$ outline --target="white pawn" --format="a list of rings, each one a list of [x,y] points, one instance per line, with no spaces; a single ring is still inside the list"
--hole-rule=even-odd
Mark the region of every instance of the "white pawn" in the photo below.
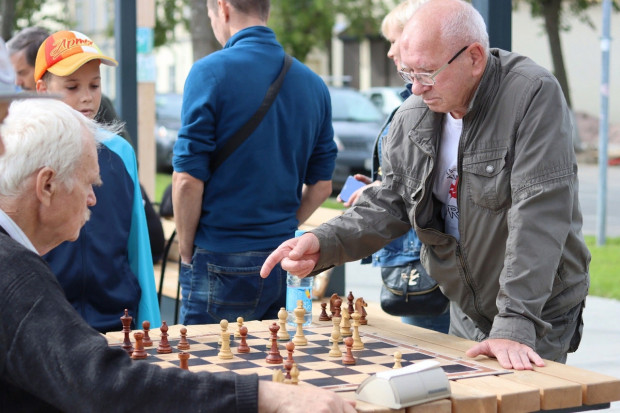
[[[331,357],[341,357],[342,353],[339,347],[338,340],[339,331],[333,330],[331,335],[332,347],[328,354]]]
[[[228,321],[223,319],[220,323],[221,331],[221,339],[222,343],[220,351],[217,356],[221,359],[233,359],[233,354],[230,348],[230,336],[227,330],[228,326]]]
[[[303,304],[302,300],[297,300],[297,307],[294,311],[295,318],[295,322],[297,326],[296,333],[292,341],[297,346],[303,346],[308,344],[308,343],[303,331],[303,326],[305,313],[305,309],[303,308]]]
[[[240,338],[241,337],[240,330],[243,325],[244,321],[243,317],[238,317],[237,320],[237,329],[234,334],[235,339],[236,338]]]
[[[400,351],[396,351],[394,355],[394,362],[393,369],[398,369],[402,368],[401,359],[402,361],[402,355]]]
[[[278,316],[280,328],[278,332],[278,340],[281,341],[288,341],[290,338],[290,336],[286,329],[286,322],[288,315],[288,313],[284,307],[281,307],[281,308],[278,313]]]
[[[329,342],[333,342],[335,339],[338,343],[342,342],[342,336],[340,332],[340,325],[341,317],[332,316],[332,320],[333,324],[333,329],[332,334],[329,340]],[[335,333],[335,337],[334,339],[334,335]]]

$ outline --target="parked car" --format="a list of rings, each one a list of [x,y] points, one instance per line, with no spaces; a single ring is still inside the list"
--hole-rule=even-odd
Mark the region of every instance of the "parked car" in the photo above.
[[[172,172],[172,153],[174,144],[176,141],[179,129],[181,125],[181,117],[182,95],[178,94],[169,93],[167,94],[157,94],[155,100],[156,122],[155,130],[156,148],[156,167],[158,172]]]
[[[332,110],[332,119],[335,136],[334,138],[338,146],[338,152],[335,169],[332,177],[334,193],[338,193],[349,175],[361,173],[369,176],[372,165],[372,154],[374,143],[379,133],[385,117],[370,101],[358,91],[353,89],[330,87]]]
[[[397,107],[402,103],[404,99],[400,94],[404,89],[404,87],[373,87],[360,92],[365,96],[372,101],[375,106],[386,116],[387,116]]]
[[[348,88],[329,87],[332,104],[332,120],[338,151],[335,169],[332,177],[334,192],[339,192],[348,176],[358,173],[369,175],[372,165],[372,152],[374,143],[385,117],[369,100],[356,90]],[[156,163],[158,172],[172,172],[172,152],[181,123],[180,117],[182,101],[182,94],[157,94],[156,99],[156,128],[155,132],[157,156]]]

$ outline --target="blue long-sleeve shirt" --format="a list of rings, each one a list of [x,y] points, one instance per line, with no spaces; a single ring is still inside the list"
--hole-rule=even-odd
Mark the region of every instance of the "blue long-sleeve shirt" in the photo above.
[[[247,140],[211,175],[210,167],[214,154],[256,111],[263,99],[268,88],[280,72],[284,59],[284,51],[271,29],[261,26],[253,26],[240,31],[231,37],[223,49],[205,57],[194,64],[185,83],[182,111],[182,124],[174,150],[173,163],[175,171],[187,173],[205,183],[201,215],[194,242],[198,247],[215,252],[240,252],[272,249],[291,236],[298,227],[296,214],[301,202],[302,184],[315,184],[319,180],[331,180],[337,151],[333,138],[329,92],[323,81],[307,67],[294,59],[274,102],[260,124]]]

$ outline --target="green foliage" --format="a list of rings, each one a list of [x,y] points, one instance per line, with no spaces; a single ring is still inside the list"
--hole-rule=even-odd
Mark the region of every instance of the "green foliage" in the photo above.
[[[44,4],[48,0],[15,0],[14,5],[14,17],[10,24],[12,24],[11,31],[14,33],[24,28],[37,25],[37,26],[46,28],[51,31],[53,30],[50,25],[51,22],[56,23],[64,27],[70,27],[75,24],[71,21],[58,15],[47,14],[41,12]],[[7,24],[7,22],[3,20],[3,24]],[[65,17],[68,14],[64,13]]]
[[[154,30],[154,47],[158,47],[169,43],[175,40],[175,30],[177,26],[181,24],[189,31],[190,25],[188,16],[184,14],[184,11],[189,9],[189,0],[156,0],[155,4],[156,10],[156,18]]]
[[[530,5],[530,9],[532,17],[543,17],[543,7],[548,4],[558,2],[562,3],[563,7],[560,10],[560,14],[561,30],[567,31],[571,28],[564,16],[566,11],[575,16],[582,22],[595,29],[595,25],[586,13],[587,9],[592,6],[601,4],[601,0],[516,0],[512,2],[515,7],[520,3],[526,3]],[[613,9],[620,12],[620,2],[617,0],[612,0]]]
[[[590,274],[591,278],[590,295],[611,298],[620,300],[620,238],[608,238],[605,245],[601,246],[596,245],[595,237],[591,236],[585,236],[586,243],[592,255],[592,259],[590,265]]]
[[[269,25],[275,32],[279,41],[290,54],[303,61],[314,46],[324,50],[328,48],[332,38],[332,31],[338,14],[345,15],[349,24],[345,32],[347,36],[360,39],[366,36],[374,36],[379,33],[381,20],[388,11],[384,1],[368,0],[272,0]]]

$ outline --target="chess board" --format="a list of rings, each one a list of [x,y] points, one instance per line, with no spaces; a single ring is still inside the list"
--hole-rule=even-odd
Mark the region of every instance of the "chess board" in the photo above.
[[[309,345],[295,347],[293,357],[300,372],[299,378],[300,382],[336,391],[353,391],[368,376],[381,371],[392,369],[394,364],[394,353],[398,351],[402,354],[402,368],[418,361],[432,359],[438,361],[450,380],[506,373],[506,371],[493,369],[466,359],[455,358],[426,350],[420,347],[370,333],[360,332],[365,349],[352,351],[356,361],[356,365],[343,365],[341,357],[330,357],[328,353],[332,345],[329,341],[332,329],[331,325],[326,324],[303,329]],[[250,374],[255,373],[263,380],[272,380],[274,369],[283,369],[283,364],[268,364],[265,360],[271,345],[267,325],[259,322],[249,322],[248,327],[247,343],[250,348],[250,353],[238,353],[236,349],[240,341],[231,334],[237,326],[231,324],[229,331],[231,335],[231,347],[234,357],[228,360],[218,358],[220,334],[214,331],[195,335],[188,334],[190,349],[185,351],[191,355],[188,361],[189,370],[196,372],[202,371],[219,372],[233,371],[240,374]],[[174,352],[167,354],[160,354],[156,351],[159,341],[156,340],[159,330],[151,330],[151,337],[154,341],[153,347],[147,347],[148,358],[144,360],[133,360],[134,364],[148,362],[167,368],[180,368],[177,345],[180,339],[173,334],[168,338]],[[289,341],[279,341],[280,352],[285,360],[288,355],[284,345]],[[294,327],[287,327],[291,338],[294,336]],[[340,349],[344,352],[346,347],[341,342]]]

